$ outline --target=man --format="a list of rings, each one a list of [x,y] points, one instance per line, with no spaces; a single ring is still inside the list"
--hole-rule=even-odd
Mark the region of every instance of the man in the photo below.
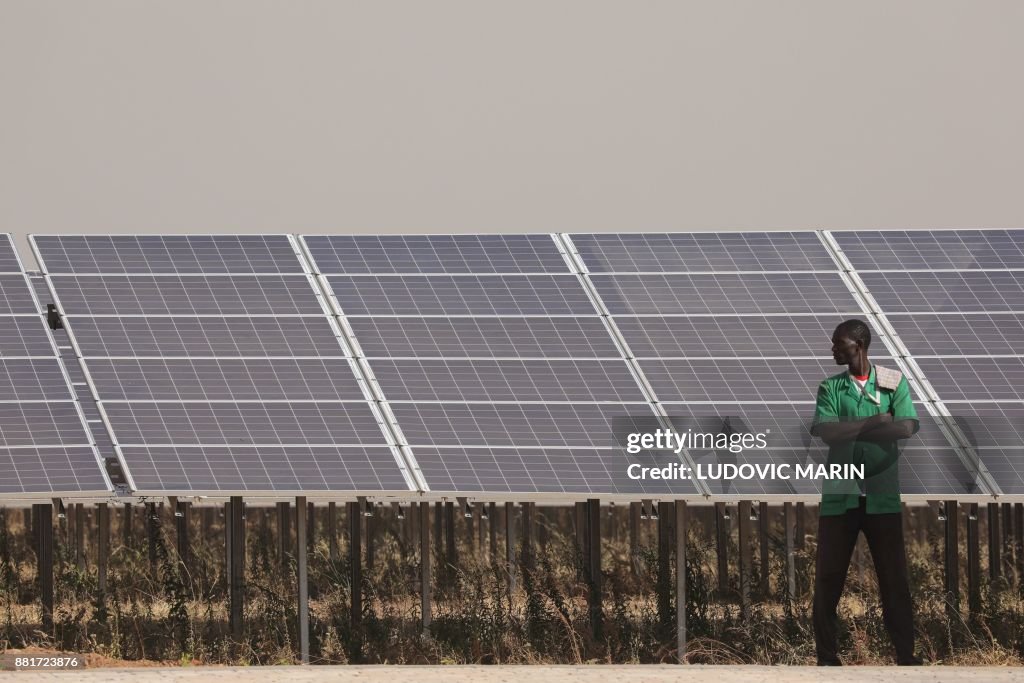
[[[864,479],[855,481],[825,480],[820,511],[813,612],[818,666],[841,665],[837,652],[837,610],[854,547],[861,531],[866,536],[877,574],[885,624],[896,651],[898,665],[921,665],[914,653],[914,626],[904,543],[898,476],[898,440],[907,439],[920,429],[906,378],[897,370],[872,365],[867,358],[872,333],[865,322],[854,319],[839,324],[832,337],[832,353],[837,365],[847,365],[847,371],[828,378],[819,385],[812,433],[829,445],[828,463],[864,465]]]

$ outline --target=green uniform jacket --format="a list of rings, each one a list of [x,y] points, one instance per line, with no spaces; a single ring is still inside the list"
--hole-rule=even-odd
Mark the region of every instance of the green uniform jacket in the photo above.
[[[871,514],[899,512],[901,505],[898,466],[899,442],[877,443],[866,441],[850,441],[830,446],[828,464],[852,464],[865,466],[864,479],[856,481],[827,479],[823,480],[822,499],[819,515],[826,516],[844,514],[846,510],[858,508],[862,491],[866,496],[866,513]],[[885,412],[892,414],[894,421],[910,419],[915,421],[914,432],[919,431],[919,421],[910,393],[907,379],[903,376],[894,390],[876,387],[875,368],[873,364],[863,392],[847,371],[829,377],[821,382],[817,391],[816,408],[812,429],[823,423],[859,420]],[[877,396],[879,403],[870,400],[868,395]]]

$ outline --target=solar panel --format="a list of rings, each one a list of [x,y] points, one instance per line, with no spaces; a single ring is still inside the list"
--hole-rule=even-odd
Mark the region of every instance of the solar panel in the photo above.
[[[971,445],[984,448],[1018,449],[1024,445],[1024,402],[1014,401],[1007,401],[996,403],[945,401],[945,405],[954,421]]]
[[[302,274],[303,270],[290,241],[283,235],[117,235],[111,236],[37,235],[33,239],[50,273],[101,274],[208,274],[221,273],[244,274]]]
[[[138,493],[248,493],[310,490],[369,491],[410,491],[400,456],[381,427],[381,417],[360,387],[353,363],[323,307],[323,298],[291,239],[280,236],[99,237],[85,236],[37,238],[37,251],[56,291],[65,321],[82,355]]]
[[[836,265],[815,232],[741,232],[573,234],[570,238],[591,273],[619,272],[666,272],[836,270]]]
[[[510,401],[647,402],[645,397],[624,361],[573,360],[503,360],[499,361],[443,359],[431,360],[380,360],[374,360],[373,367],[378,384],[390,401]]]
[[[0,315],[23,314],[38,314],[39,312],[36,304],[32,298],[31,292],[23,275],[0,275]]]
[[[39,318],[34,316],[0,316],[0,358],[9,357],[28,357],[40,355],[52,356],[52,351],[47,333]]]
[[[1024,289],[1024,273],[1004,269],[1024,267],[1024,231],[987,230],[983,231],[950,231],[833,233],[853,265],[864,270],[860,275],[906,349],[940,399],[939,405],[954,415],[953,420],[970,443],[981,446],[978,451],[997,485],[1005,493],[1020,490],[1021,480],[1013,471],[1010,453],[1024,444],[1013,414],[1024,396],[1015,383],[1024,378],[1024,358],[991,356],[1018,354],[1024,335],[1024,323],[1013,311],[1020,309],[1020,296]],[[887,272],[869,272],[876,268]]]
[[[939,230],[935,231],[858,231],[854,232],[836,231],[833,235],[851,263],[857,270],[916,270],[1024,268],[1024,230]]]
[[[566,273],[566,263],[549,234],[511,234],[507,235],[413,235],[309,236],[303,237],[320,274],[377,274],[530,273]]]
[[[952,449],[939,447],[933,448],[908,447],[902,451],[899,460],[900,488],[902,493],[908,495],[933,495],[941,493],[955,495],[977,494],[986,492],[980,488],[978,474],[966,468],[958,455]]]
[[[268,401],[344,401],[356,396],[356,379],[348,361],[340,359],[110,359],[93,358],[89,360],[90,375],[105,401]]]
[[[498,404],[449,402],[445,403],[394,403],[391,407],[409,443],[419,446],[560,448],[621,448],[622,444],[613,421],[639,415],[651,419],[654,415],[646,404],[619,405],[613,404]]]
[[[80,447],[0,448],[0,472],[5,473],[0,479],[0,495],[9,494],[14,497],[30,493],[51,493],[57,496],[91,491],[104,492],[110,489],[97,464],[95,454],[90,446]]]
[[[1004,495],[1024,495],[1024,446],[1019,446],[1011,449],[979,449],[977,452],[989,473],[996,482]]]
[[[101,495],[111,491],[111,486],[102,469],[86,424],[74,401],[77,397],[68,383],[27,276],[22,269],[9,235],[0,235],[0,270],[10,274],[0,275],[0,360],[0,473],[0,496],[17,499],[27,496],[52,496]]]
[[[861,311],[855,299],[837,273],[754,273],[748,274],[595,275],[591,278],[606,306],[612,315],[677,314],[703,315],[768,314],[784,314],[793,315],[810,313],[844,315],[860,315]]]
[[[948,312],[961,313],[1021,311],[1024,307],[1024,272],[1010,271],[963,271],[955,272],[865,272],[861,277],[884,313],[916,312]]]
[[[867,317],[838,270],[839,266],[814,232],[670,235],[573,235],[571,241],[590,271],[590,277],[640,369],[676,428],[770,433],[769,448],[737,454],[712,450],[689,449],[695,463],[763,464],[826,458],[827,448],[808,432],[817,385],[821,380],[842,370],[830,359],[831,335],[837,323],[851,317]],[[923,430],[910,441],[913,459],[940,474],[930,479],[943,492],[960,493],[967,490],[963,463],[923,404],[918,406]],[[820,494],[819,483],[811,481],[705,481],[713,496]],[[918,492],[920,480],[911,472],[904,476],[907,492]],[[875,346],[873,359],[888,361],[887,349]]]
[[[574,275],[506,276],[331,276],[328,281],[347,316],[380,315],[584,315],[594,313],[593,307],[582,285]]]
[[[944,358],[922,358],[917,361],[932,385],[945,401],[959,400],[1024,400],[1024,358],[965,358],[948,357]]]
[[[837,366],[832,359],[778,359],[766,360],[756,359],[740,360],[723,358],[713,359],[644,359],[638,364],[662,402],[771,401],[813,398],[821,381],[827,377],[846,371],[845,366]]]
[[[1004,494],[1013,495],[1024,494],[1024,402],[1019,401],[983,402],[944,401],[957,427],[964,436]]]
[[[757,315],[735,316],[616,316],[615,322],[633,353],[637,358],[708,357],[831,357],[831,334],[840,320],[838,316],[763,316]]]
[[[16,359],[0,358],[0,400],[7,401],[66,401],[72,398],[59,364],[56,358],[42,359]]]
[[[439,318],[417,317],[388,318],[374,317],[351,317],[349,323],[365,357],[373,358],[461,358],[470,357],[493,358],[621,358],[621,354],[599,317],[547,317]]]
[[[920,314],[888,314],[888,319],[901,339],[917,358],[932,355],[964,356],[975,355],[1011,355],[1019,353],[1024,346],[1024,316],[1010,313],[994,314],[985,313],[963,314]]]
[[[91,442],[84,428],[73,402],[28,402],[14,403],[0,402],[0,448],[23,446],[81,445],[86,446]],[[97,463],[94,457],[90,464],[96,468]]]
[[[71,315],[114,315],[119,316],[142,315],[150,316],[167,315],[282,315],[311,314],[321,310],[307,277],[303,276],[90,276],[61,275],[51,277],[62,303],[62,310]]]
[[[551,235],[512,240],[499,236],[363,238],[305,238],[318,272],[325,273],[341,318],[372,371],[373,380],[415,457],[430,491],[524,493],[699,493],[693,482],[656,483],[632,481],[625,475],[629,463],[614,424],[636,414],[653,421],[652,409],[578,275],[573,275]]]
[[[9,235],[5,234],[0,234],[0,273],[15,273],[20,274],[22,269],[16,254],[14,246]]]
[[[251,447],[215,446],[193,447],[124,447],[125,458],[131,462],[136,485],[141,489],[198,493],[214,493],[228,489],[243,490],[248,489],[281,492],[326,492],[333,491],[374,492],[405,489],[407,485],[400,471],[393,465],[395,456],[386,447],[348,446],[290,446],[286,447],[259,446]]]
[[[183,403],[157,402],[152,403],[133,402],[103,404],[121,445],[342,445],[380,444],[383,440],[376,418],[365,403],[288,402],[220,403],[187,402]]]
[[[118,317],[99,318],[68,316],[84,356],[109,357],[127,356],[140,357],[237,357],[250,356],[327,357],[343,355],[337,337],[326,317],[243,317],[221,318],[177,316],[173,317]]]

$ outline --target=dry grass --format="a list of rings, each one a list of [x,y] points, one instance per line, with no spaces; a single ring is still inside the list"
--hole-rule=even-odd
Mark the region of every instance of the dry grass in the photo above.
[[[348,553],[332,563],[321,524],[310,560],[312,653],[315,663],[668,663],[676,661],[673,595],[657,597],[656,522],[644,522],[641,550],[635,561],[629,555],[626,512],[620,508],[605,518],[603,620],[596,636],[587,607],[587,588],[567,511],[548,510],[541,522],[547,527],[546,549],[538,550],[534,570],[524,574],[520,566],[510,600],[503,557],[492,562],[485,548],[475,548],[457,519],[458,566],[446,568],[436,554],[432,627],[424,634],[419,623],[418,559],[400,521],[385,509],[376,523],[374,565],[363,569],[363,617],[358,628],[351,626]],[[9,519],[0,546],[10,560],[0,562],[0,651],[10,648],[43,648],[86,653],[101,660],[227,664],[294,663],[297,649],[295,559],[278,557],[272,512],[249,510],[244,639],[236,644],[228,635],[222,530],[219,516],[205,539],[199,539],[197,518],[193,532],[193,558],[186,569],[174,555],[169,519],[157,536],[157,571],[151,572],[144,531],[138,528],[136,548],[118,544],[120,516],[115,515],[106,595],[98,594],[94,564],[78,570],[64,529],[58,532],[57,606],[53,633],[40,630],[34,555],[17,520]],[[786,578],[779,525],[772,529],[769,567],[753,566],[754,604],[745,619],[738,603],[736,533],[731,534],[729,591],[716,596],[715,553],[701,513],[691,523],[688,551],[688,662],[722,664],[810,664],[815,661],[810,606],[814,546],[812,522],[806,547],[797,553],[798,593],[791,602],[779,597]],[[992,586],[983,570],[981,611],[974,615],[945,609],[939,529],[931,522],[923,537],[907,543],[920,652],[931,661],[959,665],[1021,665],[1024,654],[1024,603],[1016,587],[1004,581]],[[891,663],[891,648],[884,628],[869,556],[861,573],[851,568],[841,609],[845,625],[841,655],[849,664],[878,665]],[[770,595],[755,595],[761,571],[769,572]]]

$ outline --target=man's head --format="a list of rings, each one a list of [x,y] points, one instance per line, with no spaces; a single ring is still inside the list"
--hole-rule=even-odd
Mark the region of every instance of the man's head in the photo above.
[[[864,321],[857,319],[850,319],[837,326],[832,337],[832,353],[837,365],[850,365],[854,360],[862,357],[866,359],[871,340],[871,334],[870,329]]]

